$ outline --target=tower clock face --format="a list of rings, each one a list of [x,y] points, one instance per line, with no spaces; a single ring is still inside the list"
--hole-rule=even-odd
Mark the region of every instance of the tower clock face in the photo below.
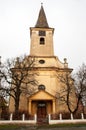
[[[44,31],[39,31],[39,36],[45,36],[46,34],[46,32]]]

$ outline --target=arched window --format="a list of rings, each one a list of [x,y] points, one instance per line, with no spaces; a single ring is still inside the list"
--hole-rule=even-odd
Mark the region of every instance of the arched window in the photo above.
[[[38,89],[41,90],[45,90],[45,86],[41,84],[41,85],[38,86]]]
[[[45,44],[45,40],[42,36],[40,39],[40,44],[43,45]]]

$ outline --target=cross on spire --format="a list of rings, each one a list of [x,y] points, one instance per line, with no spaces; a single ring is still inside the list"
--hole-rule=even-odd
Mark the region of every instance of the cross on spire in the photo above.
[[[41,6],[43,6],[43,3],[41,3]]]

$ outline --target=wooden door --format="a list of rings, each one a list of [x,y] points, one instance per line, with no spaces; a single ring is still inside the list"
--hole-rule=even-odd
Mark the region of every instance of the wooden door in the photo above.
[[[45,118],[46,116],[46,107],[38,107],[38,109],[37,114],[38,118]]]
[[[44,122],[46,119],[47,112],[46,111],[46,103],[44,102],[38,102],[37,112],[37,116],[38,122]]]

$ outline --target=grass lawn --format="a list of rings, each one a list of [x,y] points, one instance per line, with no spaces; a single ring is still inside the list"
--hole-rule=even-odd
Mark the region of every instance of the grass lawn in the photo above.
[[[5,125],[7,124],[3,125],[0,125],[0,130],[15,130],[19,129],[20,126],[11,124],[12,125],[9,124]]]
[[[49,129],[58,128],[62,128],[65,127],[63,128],[70,127],[86,127],[86,124],[61,124],[47,125],[33,125],[29,126],[31,125],[21,124],[23,125],[19,124],[1,124],[0,126],[0,130],[35,130],[40,129],[38,130],[43,129],[47,129],[51,128]]]

